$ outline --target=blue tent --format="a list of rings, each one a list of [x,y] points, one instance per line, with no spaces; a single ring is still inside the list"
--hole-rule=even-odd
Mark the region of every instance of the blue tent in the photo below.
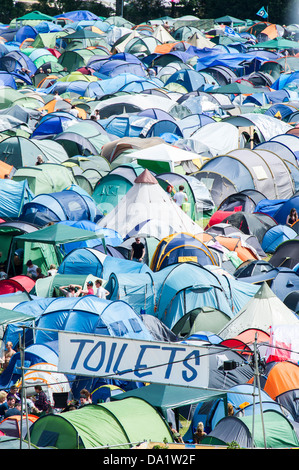
[[[15,41],[22,43],[25,39],[30,38],[35,39],[36,35],[37,37],[38,32],[35,27],[33,27],[29,25],[25,25],[18,29],[18,30],[15,35]]]
[[[57,135],[65,131],[68,126],[73,122],[77,122],[77,118],[66,112],[56,112],[54,113],[50,113],[42,117],[38,124],[29,138],[43,138]]]
[[[182,86],[189,92],[197,90],[206,83],[204,76],[198,72],[192,69],[182,69],[184,70],[179,70],[171,75],[167,80],[165,84],[165,87],[173,82]]]
[[[80,194],[76,191],[69,190],[65,190],[60,192],[48,194],[41,194],[37,196],[30,202],[24,205],[20,218],[22,220],[34,222],[39,225],[44,225],[45,220],[51,221],[74,220],[85,220],[96,221],[98,213],[96,206],[92,198]]]
[[[5,218],[15,218],[19,217],[24,205],[28,204],[34,199],[34,195],[29,189],[27,180],[21,181],[20,182],[7,179],[0,179],[0,217]]]
[[[57,18],[64,18],[72,20],[74,22],[86,20],[91,20],[96,21],[100,18],[99,17],[93,13],[87,10],[74,10],[76,11],[72,11],[61,14],[54,16]]]
[[[278,209],[274,216],[275,220],[280,224],[285,224],[288,216],[292,208],[296,208],[298,214],[299,210],[299,195],[294,195],[294,196],[284,202]]]
[[[8,87],[15,89],[17,89],[17,86],[13,75],[6,71],[0,71],[0,86],[1,88]]]
[[[141,273],[150,271],[147,265],[140,263],[124,259],[111,257],[104,254],[98,250],[91,248],[79,248],[71,252],[65,257],[58,270],[59,274],[91,274],[108,280],[111,273]]]
[[[287,240],[295,238],[297,234],[292,228],[286,225],[278,225],[269,229],[265,234],[263,238],[262,245],[262,249],[267,253],[273,253],[280,244]]]
[[[113,59],[115,60],[100,61],[97,63],[92,61],[92,68],[98,72],[111,78],[123,73],[130,73],[135,75],[139,77],[147,77],[147,75],[144,66],[140,63],[129,62],[129,63],[124,60],[118,59]]]

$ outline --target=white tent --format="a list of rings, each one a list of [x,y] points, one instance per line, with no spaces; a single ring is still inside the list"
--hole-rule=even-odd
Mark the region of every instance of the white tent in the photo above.
[[[150,172],[146,169],[136,179],[133,185],[116,207],[98,222],[99,227],[105,227],[116,230],[124,239],[129,233],[140,234],[144,234],[161,239],[172,233],[183,232],[194,234],[202,233],[202,228],[198,225],[170,198],[169,194],[164,191]]]
[[[188,40],[187,42],[191,44],[193,46],[199,49],[208,48],[212,48],[216,46],[216,44],[211,41],[207,38],[198,32],[195,32]]]
[[[169,172],[175,172],[175,166],[179,165],[183,162],[195,162],[198,167],[201,167],[203,163],[210,158],[202,157],[195,153],[164,143],[151,147],[146,148],[137,150],[128,155],[127,158],[137,160],[149,160],[163,162],[167,162],[169,165]]]
[[[228,322],[222,330],[218,333],[221,338],[226,339],[233,338],[248,329],[258,329],[270,334],[271,327],[278,325],[289,325],[297,326],[299,325],[299,321],[295,314],[277,297],[265,282],[250,301],[239,312],[233,319]]]
[[[165,28],[164,26],[160,24],[160,25],[157,26],[153,33],[153,37],[154,37],[160,41],[162,43],[173,43],[177,42],[175,40]]]
[[[239,132],[238,128],[233,125],[226,122],[216,122],[214,123],[210,123],[200,128],[192,134],[191,138],[195,140],[199,140],[201,143],[206,145],[210,150],[213,156],[223,155],[239,147]]]

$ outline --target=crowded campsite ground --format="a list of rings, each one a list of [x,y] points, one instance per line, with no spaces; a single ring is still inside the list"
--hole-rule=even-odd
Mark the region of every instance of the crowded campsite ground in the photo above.
[[[137,26],[121,16],[99,17],[85,9],[50,17],[35,10],[0,26],[0,307],[1,338],[0,411],[0,448],[95,449],[229,449],[287,449],[299,447],[299,357],[299,222],[299,85],[299,27],[225,17],[207,21],[193,16],[157,18]],[[105,464],[128,463],[125,456],[111,457]],[[168,453],[154,459],[150,464],[170,463]],[[189,465],[195,457],[186,455]],[[136,465],[136,454],[129,465]]]

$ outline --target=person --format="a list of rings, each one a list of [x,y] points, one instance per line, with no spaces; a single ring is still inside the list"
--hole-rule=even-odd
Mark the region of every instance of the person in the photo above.
[[[86,389],[82,389],[80,392],[80,403],[79,408],[80,408],[86,405],[91,404],[92,404],[92,400],[90,392]]]
[[[173,437],[175,442],[184,443],[184,442],[181,435],[180,434],[173,426],[171,422],[168,423],[170,428],[173,435]]]
[[[36,280],[44,278],[45,276],[42,272],[42,271],[40,267],[37,267],[36,272],[37,273]]]
[[[95,115],[91,115],[90,118],[90,120],[97,121],[96,116]]]
[[[104,298],[104,299],[109,295],[109,291],[106,290],[102,285],[103,281],[101,279],[97,279],[95,282],[96,289],[96,296],[100,298]]]
[[[28,260],[26,264],[27,266],[27,276],[31,277],[32,279],[36,280],[38,274],[37,271],[38,266],[34,264],[33,264],[32,260]]]
[[[18,391],[18,387],[16,385],[12,385],[10,388],[10,390],[7,394],[7,400],[9,397],[13,397],[17,400],[16,401],[20,400],[20,395]]]
[[[35,387],[34,388],[37,395],[33,400],[35,407],[38,411],[39,412],[45,412],[49,411],[50,405],[50,404],[45,393],[40,385],[35,385]]]
[[[84,295],[94,295],[93,283],[92,281],[88,281],[87,284],[87,290],[82,290],[81,294],[82,293]]]
[[[204,430],[204,424],[201,422],[200,421],[197,425],[197,427],[193,437],[193,442],[199,444],[202,440],[206,435],[205,431]]]
[[[6,411],[4,415],[4,419],[5,419],[11,416],[21,415],[22,414],[21,410],[22,410],[21,402],[20,400],[16,401],[15,399],[11,397],[8,401],[11,406],[10,405],[7,411]]]
[[[59,94],[58,91],[55,91],[54,94],[54,98],[57,100],[62,100],[62,98]]]
[[[5,273],[5,268],[4,264],[1,264],[0,267],[0,280],[4,279],[8,279],[6,278],[8,277],[6,271]]]
[[[6,391],[5,390],[1,390],[0,393],[0,420],[3,420],[4,418],[5,413],[8,409],[9,408],[7,400],[7,395],[8,395]]]
[[[232,404],[230,403],[227,404],[228,416],[233,416],[234,414],[234,409]]]
[[[79,111],[77,110],[75,105],[72,105],[70,110],[68,112],[74,116],[77,117],[79,116]]]
[[[179,186],[179,191],[174,194],[173,199],[181,209],[184,202],[188,202],[188,198],[186,193],[184,191],[184,186],[182,185]]]
[[[58,271],[55,264],[51,264],[50,267],[50,269],[48,271],[48,276],[54,276]]]
[[[131,254],[131,260],[139,262],[142,262],[145,252],[145,247],[143,243],[141,241],[139,237],[137,237],[136,236],[135,241],[131,246],[132,247]]]
[[[295,208],[292,208],[288,216],[286,221],[286,225],[291,226],[298,220],[298,216],[297,212]]]
[[[63,286],[59,287],[59,290],[67,297],[79,297],[80,294],[81,296],[82,290],[82,286],[78,285],[71,284],[67,286]]]
[[[37,158],[36,165],[35,163],[36,166],[40,165],[44,163],[44,161],[41,155],[38,155]]]
[[[6,350],[2,359],[2,366],[4,370],[6,369],[9,363],[11,358],[16,352],[17,351],[13,350],[13,346],[12,342],[8,341],[6,345]]]

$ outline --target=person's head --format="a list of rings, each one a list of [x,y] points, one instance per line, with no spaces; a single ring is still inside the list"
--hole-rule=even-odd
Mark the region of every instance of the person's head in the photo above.
[[[167,192],[170,193],[172,192],[173,187],[170,185],[168,185],[166,189]]]
[[[68,290],[71,292],[75,292],[76,290],[75,286],[73,285],[69,285]]]
[[[11,350],[13,346],[12,342],[8,341],[6,344],[6,348],[9,352]]]
[[[5,390],[1,390],[0,393],[0,403],[6,402],[5,401],[7,397],[7,392]]]
[[[11,396],[10,395],[7,399],[7,403],[9,407],[14,407],[16,402],[16,401],[15,397]]]
[[[15,408],[19,409],[21,412],[21,405],[22,407],[21,402],[21,400],[17,400],[15,403]]]
[[[203,422],[199,422],[197,425],[197,432],[201,432],[200,433],[204,432],[204,426]]]
[[[227,406],[228,411],[228,415],[231,416],[234,414],[234,409],[232,404],[230,403],[228,403]]]
[[[295,208],[292,208],[290,212],[291,217],[292,216],[296,216],[297,214],[297,212]]]
[[[184,186],[182,185],[180,185],[179,188],[180,191],[183,191],[184,190]]]
[[[43,159],[41,155],[38,155],[37,157],[37,161],[40,165],[41,164],[43,163]]]
[[[135,239],[136,243],[140,243],[141,242],[140,237],[136,237]]]
[[[26,264],[28,268],[32,267],[33,265],[32,260],[28,260]]]
[[[42,272],[41,268],[39,266],[36,270],[37,274],[41,274]]]
[[[51,264],[50,267],[51,271],[53,269],[56,269],[56,265],[55,264]]]
[[[88,288],[92,288],[93,286],[93,282],[92,281],[88,281],[87,284]]]
[[[36,392],[38,393],[42,391],[42,387],[39,385],[35,385],[35,387],[34,387]]]
[[[97,287],[103,286],[102,285],[102,280],[98,279],[95,281],[96,288]]]

